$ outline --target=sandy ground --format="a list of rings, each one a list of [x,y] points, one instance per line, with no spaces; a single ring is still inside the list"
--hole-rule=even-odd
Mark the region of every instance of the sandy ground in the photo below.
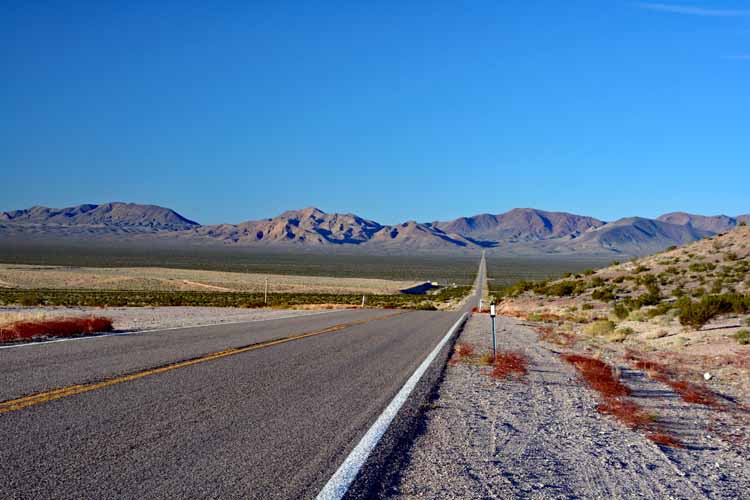
[[[448,367],[437,398],[427,412],[422,431],[411,450],[408,463],[390,497],[402,499],[430,498],[453,499],[481,498],[486,499],[530,498],[534,499],[609,498],[746,498],[750,487],[750,468],[747,436],[727,435],[748,428],[748,422],[740,416],[685,403],[667,388],[636,372],[623,371],[623,379],[633,390],[636,401],[650,410],[661,425],[684,443],[685,449],[662,448],[646,438],[641,432],[628,429],[610,417],[596,412],[597,395],[581,384],[573,368],[560,360],[556,346],[541,344],[532,330],[514,319],[499,318],[499,348],[522,351],[529,359],[529,374],[521,380],[495,380],[488,376],[488,368],[461,361]],[[473,315],[459,341],[473,344],[478,352],[486,352],[491,345],[488,315]]]
[[[224,291],[263,292],[268,278],[270,292],[275,293],[350,293],[389,294],[416,285],[411,282],[364,278],[347,278],[308,276],[274,275],[162,268],[99,268],[0,264],[0,287],[11,288],[99,289],[131,290]]]
[[[316,311],[264,309],[256,309],[213,307],[118,307],[108,308],[86,307],[0,307],[0,317],[19,315],[32,318],[36,315],[53,316],[86,316],[93,315],[111,317],[115,329],[119,331],[130,331],[219,324],[232,322],[279,318],[315,313]]]

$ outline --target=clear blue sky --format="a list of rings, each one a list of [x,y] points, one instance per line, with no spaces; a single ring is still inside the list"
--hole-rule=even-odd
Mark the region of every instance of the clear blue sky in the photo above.
[[[386,223],[443,219],[522,206],[581,213],[609,220],[630,215],[656,216],[670,210],[734,214],[750,212],[750,5],[745,1],[643,3],[617,0],[556,0],[297,2],[222,2],[1,2],[0,16],[0,211],[40,204],[59,207],[86,202],[129,201],[166,205],[203,223],[232,222],[271,216],[285,209],[315,205],[327,211],[353,212]]]

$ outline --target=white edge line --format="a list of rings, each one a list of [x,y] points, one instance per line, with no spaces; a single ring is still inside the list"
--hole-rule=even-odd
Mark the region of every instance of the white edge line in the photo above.
[[[263,318],[251,320],[244,320],[231,322],[215,323],[211,323],[199,325],[193,325],[163,328],[148,330],[139,330],[120,332],[116,332],[77,337],[22,343],[4,346],[0,346],[0,350],[7,349],[40,346],[55,343],[73,341],[90,340],[108,337],[114,337],[166,331],[229,325],[279,320],[284,319],[308,317],[324,314],[329,314],[343,311],[341,310],[330,310],[304,314],[296,314],[271,318]]]
[[[360,441],[318,494],[315,500],[340,500],[346,493],[365,462],[384,434],[400,409],[408,398],[427,369],[437,356],[440,351],[467,317],[469,313],[463,313],[434,349],[424,360],[411,376]]]

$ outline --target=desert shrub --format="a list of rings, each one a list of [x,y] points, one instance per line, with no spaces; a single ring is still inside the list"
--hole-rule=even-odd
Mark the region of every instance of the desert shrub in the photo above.
[[[639,265],[633,270],[633,274],[638,274],[646,272],[650,270],[649,268],[643,265]]]
[[[598,320],[584,327],[584,333],[588,335],[595,336],[601,336],[609,334],[615,331],[615,323],[609,320]]]
[[[745,221],[741,221],[740,223],[739,221],[738,227],[747,227],[748,225],[749,224]]]
[[[641,308],[639,307],[658,305],[662,299],[659,287],[655,284],[649,284],[646,293],[639,296],[633,301],[636,307]]]
[[[627,319],[628,321],[643,322],[646,320],[646,316],[642,311],[638,310],[633,310],[628,314]]]
[[[563,296],[570,296],[575,294],[579,289],[580,282],[576,281],[571,281],[567,280],[565,281],[561,281],[548,285],[545,289],[544,294],[546,295],[562,297]]]
[[[590,310],[594,309],[594,305],[589,303],[586,303],[581,306],[582,311],[583,310]]]
[[[672,295],[677,298],[683,297],[685,294],[685,290],[681,287],[677,287],[672,291]]]
[[[691,296],[694,297],[701,297],[706,295],[706,289],[702,287],[698,287],[691,292]]]
[[[43,305],[43,302],[41,298],[38,294],[32,292],[22,293],[18,299],[18,303],[23,306],[30,306]]]
[[[666,250],[667,252],[676,250],[677,248],[677,246],[673,245],[671,246],[669,246]]]
[[[590,282],[590,286],[594,288],[597,287],[603,286],[605,284],[605,280],[599,276],[596,276],[592,278]]]
[[[722,295],[709,295],[705,296],[699,301],[694,302],[688,299],[682,299],[678,302],[680,323],[685,326],[689,326],[694,328],[699,329],[714,318],[722,314],[732,313],[741,314],[747,314],[750,310],[750,296],[737,294],[724,294]]]
[[[502,351],[497,353],[494,360],[493,369],[490,375],[494,378],[503,379],[515,375],[522,376],[527,373],[528,358],[523,353],[510,351]]]
[[[612,282],[618,284],[623,283],[625,279],[625,276],[616,276],[618,277],[613,278]]]
[[[67,337],[79,335],[89,335],[95,333],[112,331],[113,327],[111,319],[103,317],[86,317],[84,318],[62,318],[34,321],[21,321],[13,323],[0,329],[0,342],[27,340],[39,337]]]
[[[746,330],[743,329],[734,334],[734,337],[740,345],[749,345],[750,343],[750,331]]]
[[[708,262],[704,263],[692,263],[689,267],[690,272],[703,273],[715,270],[716,268],[716,264]]]
[[[673,309],[674,305],[669,303],[662,303],[651,309],[647,311],[647,317],[652,318],[663,315]]]
[[[614,290],[613,287],[606,287],[602,288],[598,288],[592,292],[592,299],[597,300],[604,302],[610,302],[615,300]]]
[[[628,307],[622,302],[619,302],[614,305],[613,310],[614,316],[623,321],[629,315],[630,311]]]
[[[455,354],[461,358],[466,358],[471,357],[474,353],[474,348],[471,344],[465,343],[457,343],[454,349]]]
[[[590,276],[594,274],[595,272],[595,271],[591,269],[587,269],[582,272],[582,274],[585,276]]]

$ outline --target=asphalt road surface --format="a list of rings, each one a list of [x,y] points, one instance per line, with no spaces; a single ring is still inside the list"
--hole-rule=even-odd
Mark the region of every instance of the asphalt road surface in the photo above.
[[[462,314],[476,304],[479,295],[474,294],[458,312],[356,310],[260,322],[192,328],[55,343],[0,350],[0,482],[0,497],[5,499],[158,498],[248,498],[269,499],[314,498],[408,378]],[[481,285],[486,270],[482,260],[476,281]]]

